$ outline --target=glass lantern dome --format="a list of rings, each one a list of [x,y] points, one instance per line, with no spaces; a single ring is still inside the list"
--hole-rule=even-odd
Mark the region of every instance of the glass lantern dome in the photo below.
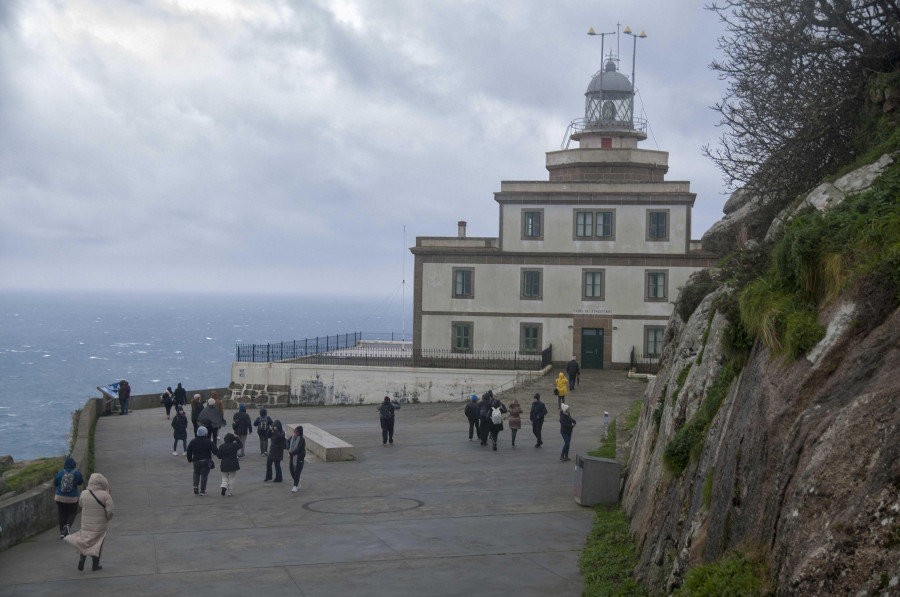
[[[604,68],[593,76],[585,93],[586,99],[584,125],[585,129],[604,128],[602,129],[615,128],[634,129],[634,88],[626,76],[618,72],[614,60],[610,59],[606,63]]]

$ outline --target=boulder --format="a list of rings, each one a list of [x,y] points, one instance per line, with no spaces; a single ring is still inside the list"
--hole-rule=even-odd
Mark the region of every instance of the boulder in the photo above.
[[[857,169],[841,177],[835,181],[834,186],[846,194],[854,194],[868,189],[883,172],[886,168],[894,162],[894,158],[889,154],[885,154],[877,161]]]
[[[14,461],[13,457],[10,455],[0,455],[0,468],[7,468],[13,465]]]
[[[723,207],[723,211],[726,215],[736,211],[752,200],[752,196],[746,189],[742,188],[735,191],[728,199]]]

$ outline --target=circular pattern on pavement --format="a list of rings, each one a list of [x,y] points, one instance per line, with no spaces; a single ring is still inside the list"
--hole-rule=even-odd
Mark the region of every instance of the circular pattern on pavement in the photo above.
[[[411,498],[372,496],[358,497],[334,498],[312,501],[303,505],[304,509],[315,512],[337,514],[379,514],[397,512],[414,509],[424,505],[423,501]]]

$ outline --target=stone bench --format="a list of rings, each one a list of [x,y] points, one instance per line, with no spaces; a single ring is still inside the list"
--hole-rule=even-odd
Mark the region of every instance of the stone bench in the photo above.
[[[307,451],[325,462],[345,461],[354,459],[353,446],[316,426],[309,424],[302,424],[306,446]],[[288,444],[295,427],[301,424],[284,424]]]

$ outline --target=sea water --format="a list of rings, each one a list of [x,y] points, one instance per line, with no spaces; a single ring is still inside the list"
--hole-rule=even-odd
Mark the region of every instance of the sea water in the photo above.
[[[410,335],[411,315],[405,314],[400,294],[370,299],[238,295],[131,295],[0,292],[0,454],[11,454],[17,461],[67,453],[73,412],[84,405],[87,398],[101,396],[96,387],[127,378],[134,395],[160,393],[180,382],[188,390],[227,387],[236,343],[267,343],[354,332]],[[406,311],[411,312],[411,302],[406,299]],[[164,426],[160,433],[171,434]]]

